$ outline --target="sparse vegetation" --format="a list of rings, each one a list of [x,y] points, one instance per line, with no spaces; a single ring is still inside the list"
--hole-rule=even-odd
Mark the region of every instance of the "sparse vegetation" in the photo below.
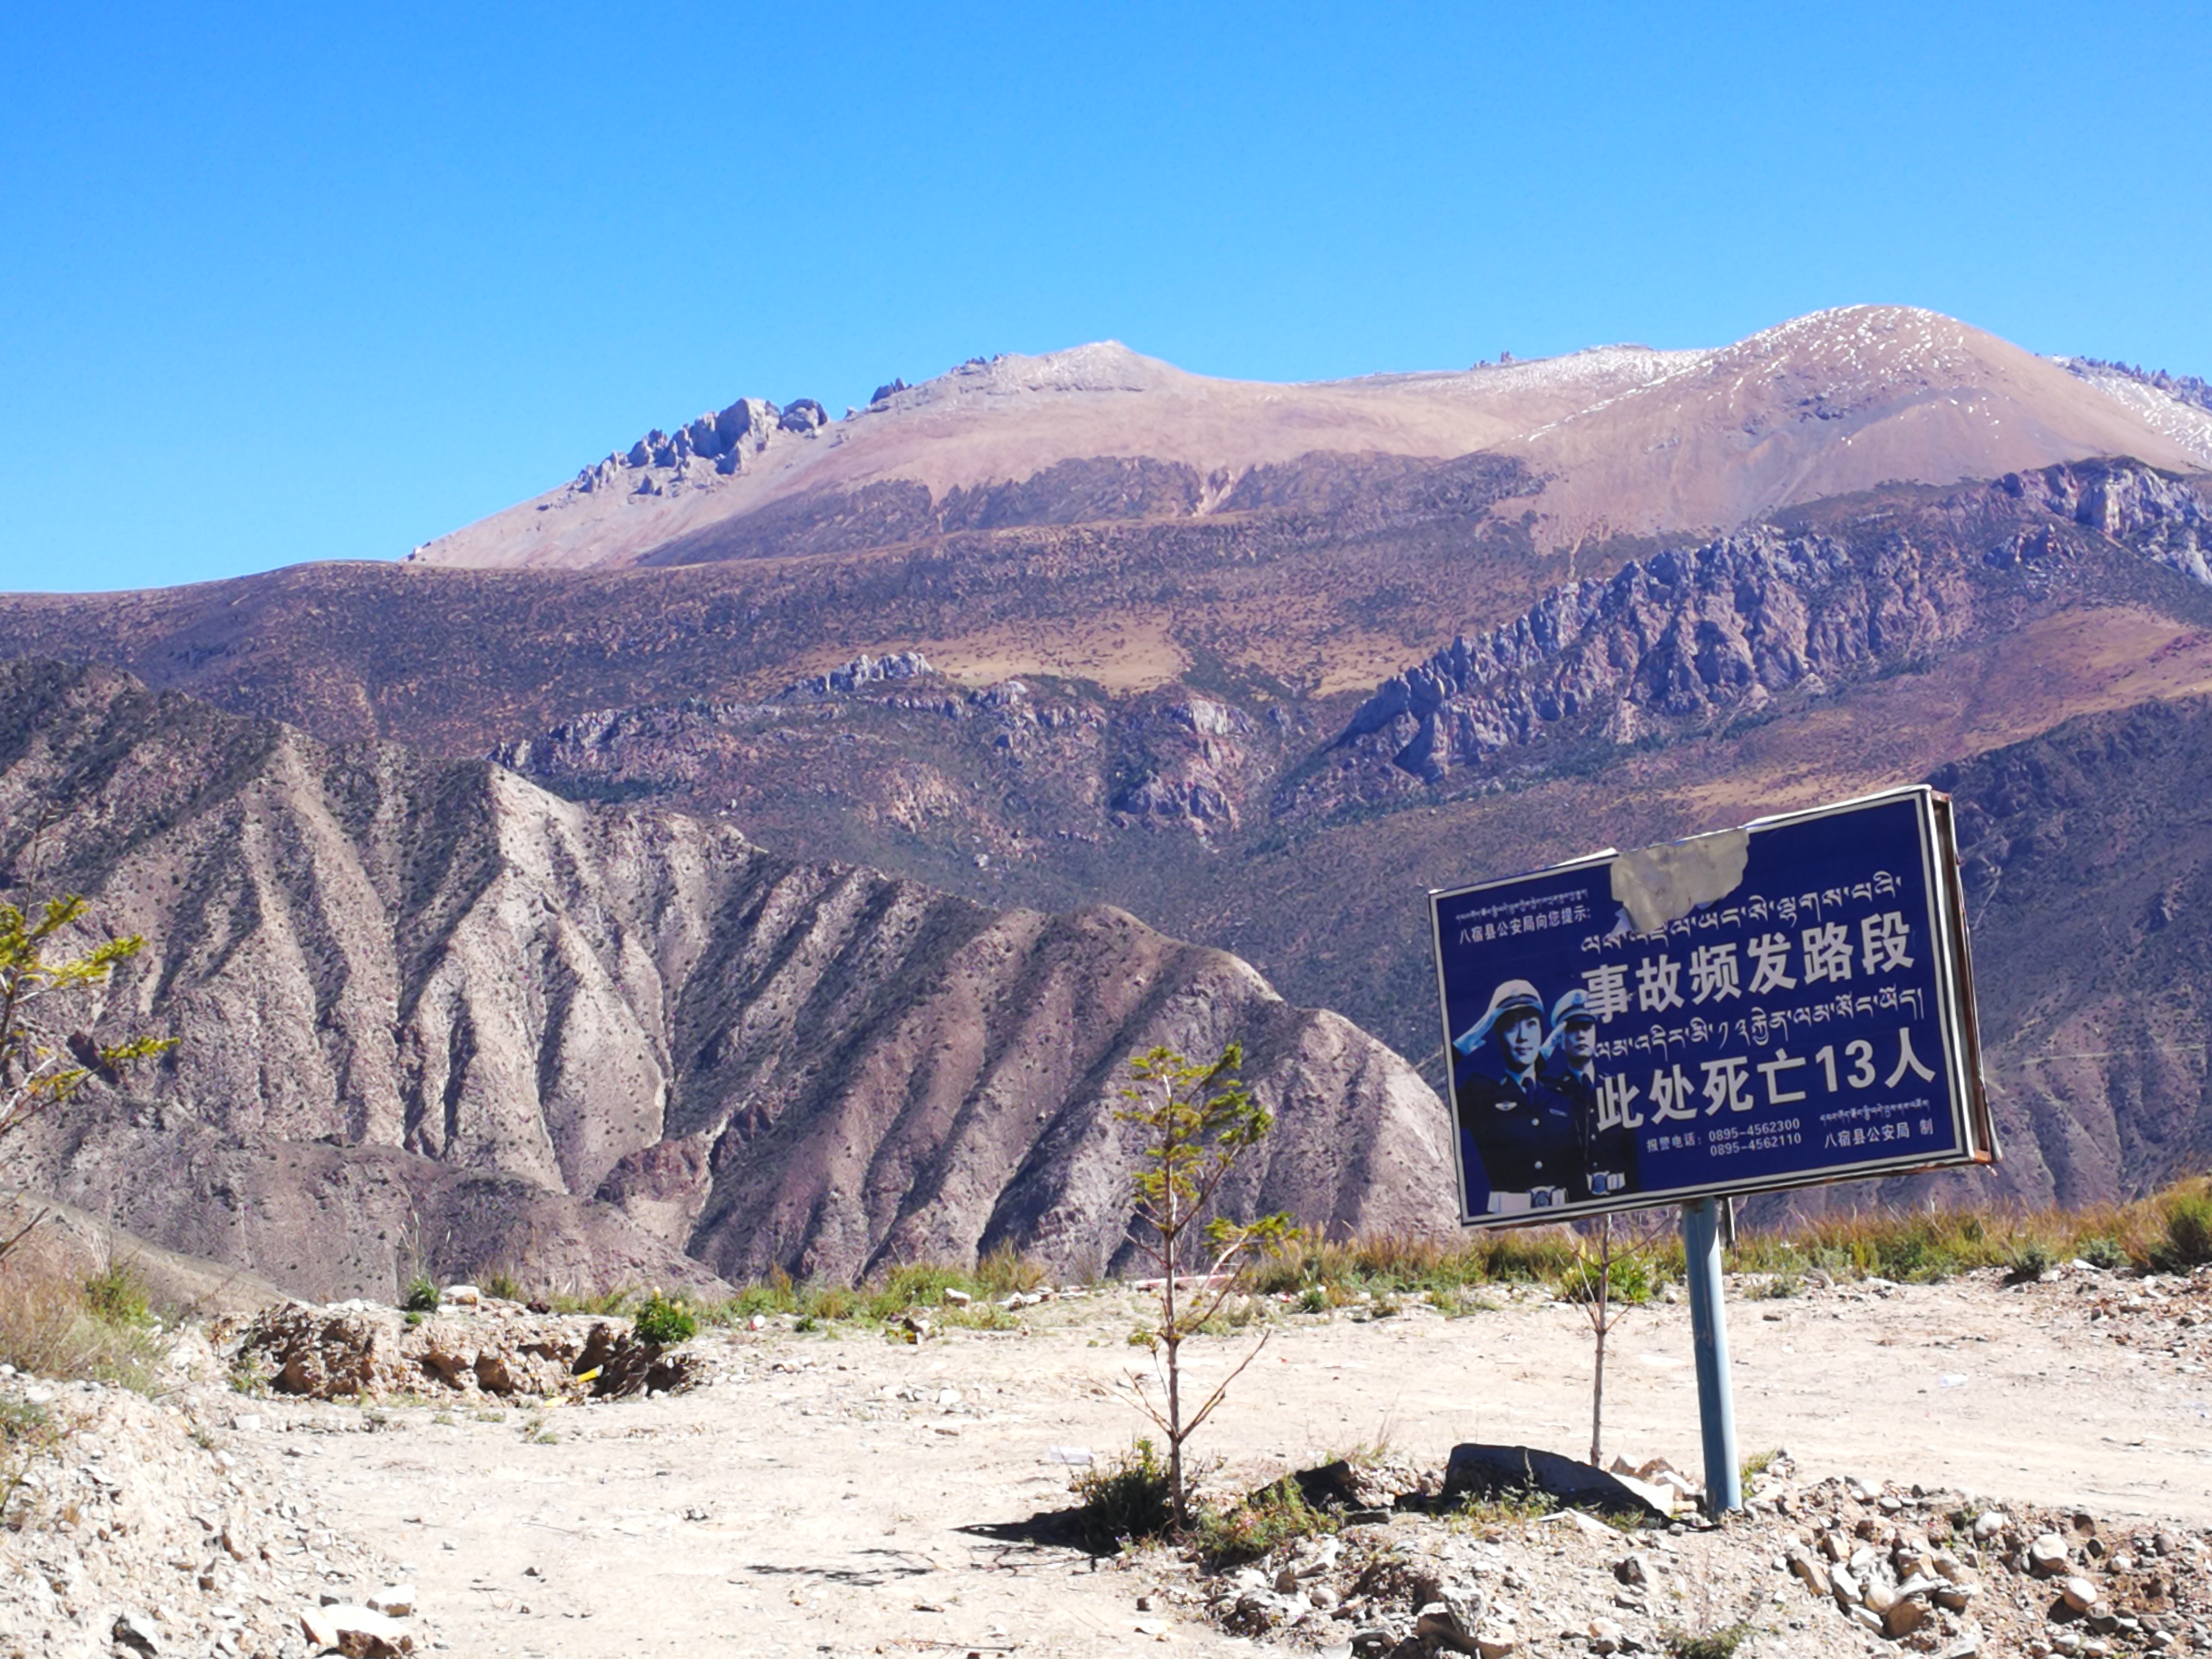
[[[2199,1181],[2170,1190],[2157,1201],[2163,1224],[2162,1236],[2149,1248],[2148,1264],[2161,1272],[2185,1272],[2212,1261],[2212,1181]]]
[[[2116,1241],[2109,1237],[2098,1236],[2078,1243],[2076,1253],[2078,1259],[2086,1261],[2094,1267],[2106,1270],[2113,1270],[2127,1266],[2127,1257]]]
[[[698,1331],[698,1321],[693,1310],[684,1299],[666,1297],[655,1290],[635,1313],[634,1322],[635,1334],[641,1340],[664,1346],[690,1340]]]
[[[1558,1509],[1557,1501],[1547,1494],[1534,1491],[1506,1492],[1492,1495],[1465,1494],[1448,1516],[1455,1524],[1468,1530],[1482,1531],[1539,1520]]]
[[[111,1257],[104,1267],[85,1280],[82,1290],[85,1308],[96,1318],[116,1326],[146,1327],[154,1323],[150,1291],[134,1259]]]
[[[1077,1531],[1091,1548],[1103,1549],[1159,1536],[1173,1520],[1168,1468],[1159,1459],[1155,1443],[1148,1437],[1141,1437],[1109,1463],[1096,1465],[1076,1474],[1071,1486],[1079,1502],[1074,1516]]]
[[[1286,1476],[1250,1494],[1225,1512],[1207,1507],[1198,1516],[1193,1541],[1198,1554],[1212,1566],[1220,1567],[1255,1559],[1297,1539],[1334,1530],[1336,1522],[1328,1514],[1309,1504],[1295,1479]]]
[[[41,1378],[103,1381],[149,1392],[167,1346],[134,1279],[107,1284],[105,1273],[85,1282],[49,1270],[28,1268],[19,1258],[0,1272],[0,1360]]]
[[[1729,1255],[1730,1272],[1759,1276],[1743,1293],[1754,1298],[1793,1297],[1812,1284],[1875,1277],[1910,1283],[1935,1282],[1971,1271],[2000,1267],[2010,1275],[2039,1261],[2045,1269],[2078,1258],[2102,1268],[2183,1273],[2212,1260],[2212,1180],[2192,1178],[2130,1204],[2033,1211],[1984,1207],[1838,1214],[1792,1222],[1785,1230],[1742,1231]],[[1584,1301],[1594,1287],[1577,1255],[1575,1234],[1565,1227],[1471,1237],[1463,1242],[1388,1237],[1340,1242],[1295,1235],[1246,1270],[1244,1285],[1255,1293],[1294,1295],[1302,1311],[1346,1307],[1367,1294],[1420,1296],[1450,1312],[1480,1305],[1475,1293],[1489,1287],[1530,1285]],[[1635,1267],[1608,1274],[1609,1295],[1627,1302],[1660,1291],[1684,1274],[1679,1242],[1668,1237],[1637,1254]]]
[[[2184,1271],[2212,1257],[2212,1182],[2192,1179],[2129,1205],[2030,1212],[1989,1208],[1837,1215],[1793,1223],[1786,1231],[1743,1231],[1729,1255],[1729,1269],[1747,1277],[1740,1295],[1755,1300],[1794,1298],[1814,1285],[1872,1276],[1929,1283],[1969,1271],[1999,1267],[2017,1279],[2039,1261],[2045,1270],[2077,1258],[2106,1270]],[[1198,1328],[1220,1335],[1269,1318],[1269,1299],[1287,1296],[1298,1315],[1383,1317],[1420,1301],[1454,1318],[1498,1310],[1515,1286],[1546,1291],[1589,1305],[1596,1285],[1574,1231],[1560,1227],[1449,1239],[1391,1235],[1333,1241],[1288,1230],[1241,1266],[1231,1295]],[[827,1334],[846,1325],[896,1327],[909,1315],[922,1315],[941,1329],[1014,1330],[1023,1321],[1005,1300],[1043,1288],[1046,1270],[1001,1243],[971,1267],[943,1262],[900,1263],[858,1285],[800,1282],[778,1269],[723,1301],[693,1305],[699,1325],[735,1328],[763,1315]],[[1607,1270],[1607,1306],[1638,1307],[1682,1277],[1680,1243],[1669,1236],[1616,1259]],[[558,1312],[633,1316],[645,1293],[626,1285],[598,1292],[556,1294],[544,1298]],[[482,1276],[488,1294],[523,1296],[514,1278],[502,1271]],[[1147,1322],[1133,1342],[1147,1346],[1157,1328]]]
[[[1679,1629],[1666,1632],[1662,1639],[1670,1659],[1731,1659],[1753,1633],[1753,1628],[1748,1621],[1740,1621],[1698,1634]]]
[[[426,1315],[438,1311],[442,1301],[441,1291],[434,1281],[426,1275],[418,1273],[410,1279],[404,1288],[401,1306],[407,1313]]]
[[[0,1525],[20,1526],[21,1519],[17,1501],[30,1484],[27,1479],[37,1463],[58,1448],[68,1431],[46,1407],[23,1400],[0,1400]]]
[[[1740,1462],[1740,1482],[1747,1489],[1754,1478],[1773,1466],[1783,1455],[1780,1448],[1771,1448],[1749,1454]]]

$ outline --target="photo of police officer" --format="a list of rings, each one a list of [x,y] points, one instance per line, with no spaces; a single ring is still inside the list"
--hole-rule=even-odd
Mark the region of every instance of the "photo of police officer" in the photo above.
[[[1578,988],[1564,994],[1553,1006],[1550,1031],[1537,1062],[1539,1085],[1567,1100],[1575,1115],[1579,1147],[1578,1165],[1583,1176],[1576,1198],[1603,1198],[1636,1187],[1636,1152],[1634,1134],[1623,1125],[1599,1127],[1599,1081],[1595,1070],[1596,1019],[1589,1012],[1586,993]]]
[[[1541,1084],[1536,1066],[1544,1038],[1544,1008],[1535,988],[1527,981],[1510,980],[1498,987],[1482,1018],[1453,1042],[1455,1097],[1462,1139],[1470,1212],[1509,1215],[1560,1206],[1582,1187],[1578,1162],[1580,1133],[1576,1110],[1566,1097]]]

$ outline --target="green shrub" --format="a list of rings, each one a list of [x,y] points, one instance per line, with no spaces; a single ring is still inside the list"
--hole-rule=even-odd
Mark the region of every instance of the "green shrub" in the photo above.
[[[11,1445],[28,1438],[48,1424],[50,1414],[46,1407],[25,1400],[8,1398],[0,1400],[0,1446]]]
[[[2053,1266],[2052,1252],[2041,1240],[2029,1239],[2015,1246],[2008,1255],[2008,1278],[2014,1283],[2032,1282],[2042,1279]]]
[[[1655,1292],[1654,1274],[1650,1265],[1639,1252],[1615,1255],[1605,1275],[1608,1302],[1639,1306],[1650,1302]],[[1599,1278],[1595,1257],[1569,1277],[1562,1290],[1569,1300],[1585,1303],[1595,1301]]]
[[[152,1392],[167,1344],[151,1322],[109,1317],[94,1308],[83,1281],[56,1273],[20,1268],[14,1263],[0,1277],[0,1360],[43,1379],[106,1381],[143,1392]]]
[[[2164,1236],[2150,1250],[2151,1265],[2160,1272],[2182,1273],[2212,1261],[2212,1187],[2202,1185],[2173,1192],[2163,1206]]]
[[[2128,1258],[2118,1241],[2108,1236],[2099,1236],[2082,1240],[2075,1252],[2079,1258],[2100,1269],[2113,1270],[2127,1266]]]
[[[1044,1268],[1017,1250],[1010,1242],[1002,1242],[980,1258],[975,1274],[975,1285],[994,1298],[1016,1293],[1026,1294],[1037,1289],[1046,1278]]]
[[[664,1346],[690,1340],[697,1333],[697,1321],[694,1313],[683,1300],[668,1298],[655,1290],[639,1308],[635,1317],[635,1332],[641,1340]]]
[[[1157,1537],[1167,1530],[1172,1516],[1169,1472],[1150,1437],[1140,1437],[1109,1464],[1094,1467],[1074,1476],[1073,1491],[1079,1501],[1074,1518],[1077,1530],[1090,1547],[1104,1550],[1127,1541]]]
[[[519,1282],[507,1272],[500,1270],[485,1274],[481,1282],[481,1289],[486,1296],[510,1302],[525,1302],[526,1297]]]
[[[143,1328],[153,1322],[149,1289],[131,1261],[114,1261],[83,1283],[83,1301],[87,1312],[111,1325]]]
[[[1739,1621],[1719,1629],[1695,1634],[1679,1629],[1668,1630],[1661,1638],[1671,1659],[1731,1659],[1753,1633],[1753,1626],[1747,1621]]]
[[[1449,1519],[1467,1529],[1482,1531],[1539,1520],[1558,1510],[1558,1500],[1549,1494],[1533,1490],[1504,1489],[1493,1493],[1464,1492],[1447,1514]]]
[[[814,1322],[806,1328],[811,1328],[822,1322],[852,1319],[859,1310],[860,1299],[854,1291],[846,1286],[833,1285],[807,1289],[799,1297],[803,1310],[803,1320]]]
[[[1747,1489],[1754,1479],[1773,1466],[1783,1455],[1783,1449],[1774,1448],[1755,1452],[1741,1459],[1740,1465],[1740,1480]]]
[[[1224,1566],[1257,1559],[1294,1540],[1334,1529],[1330,1516],[1310,1505],[1294,1479],[1287,1476],[1249,1495],[1226,1515],[1208,1507],[1199,1516],[1196,1543],[1200,1553],[1212,1565]]]
[[[426,1314],[436,1312],[441,1305],[441,1297],[438,1286],[428,1276],[418,1273],[408,1281],[400,1305],[408,1312]]]

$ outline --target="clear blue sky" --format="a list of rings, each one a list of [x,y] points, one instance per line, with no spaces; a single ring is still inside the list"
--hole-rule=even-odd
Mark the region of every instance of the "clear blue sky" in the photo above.
[[[1046,349],[1107,336],[1206,374],[1293,380],[1553,353],[1605,341],[1713,344],[1822,305],[1878,300],[1935,307],[2044,352],[2085,352],[2212,375],[2212,127],[2203,118],[2212,15],[2206,7],[1152,6],[683,6],[27,7],[10,15],[0,78],[0,588],[92,588],[183,582],[319,558],[381,558],[539,490],[641,433],[744,394],[859,404],[879,380],[926,378],[971,355]]]

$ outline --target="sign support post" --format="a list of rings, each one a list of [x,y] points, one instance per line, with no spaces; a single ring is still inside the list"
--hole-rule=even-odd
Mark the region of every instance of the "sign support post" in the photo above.
[[[1741,1508],[1741,1469],[1735,1425],[1723,1285],[1719,1228],[1721,1200],[1705,1196],[1683,1205],[1681,1217],[1699,1404],[1707,1513],[1711,1517]]]

